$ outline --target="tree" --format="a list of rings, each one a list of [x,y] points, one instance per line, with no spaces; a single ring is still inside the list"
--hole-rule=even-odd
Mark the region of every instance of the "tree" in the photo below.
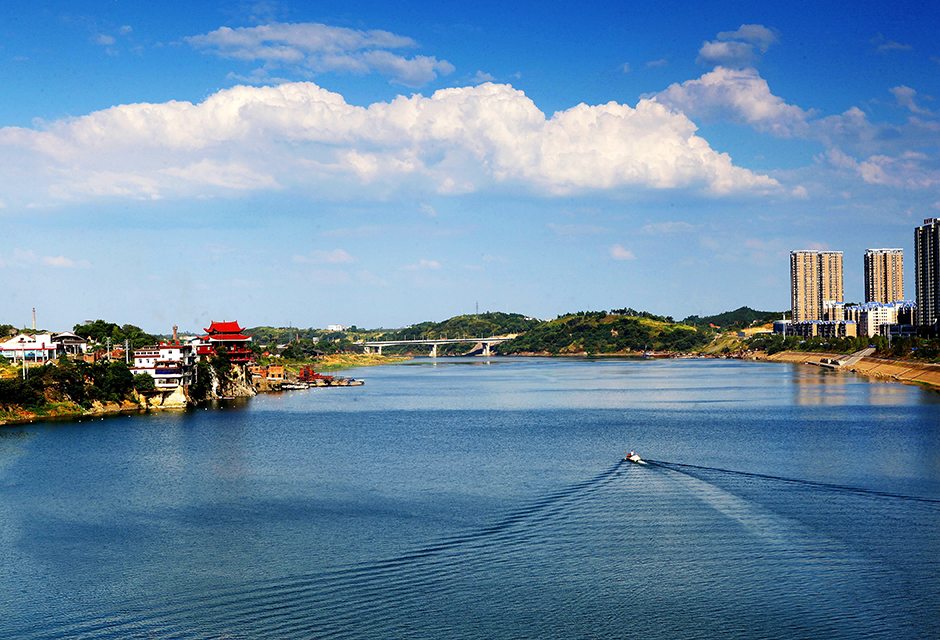
[[[133,388],[138,392],[150,392],[156,390],[155,381],[151,375],[147,373],[142,373],[133,375]]]

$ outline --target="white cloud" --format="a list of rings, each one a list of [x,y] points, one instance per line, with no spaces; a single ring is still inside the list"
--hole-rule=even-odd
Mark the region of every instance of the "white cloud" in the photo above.
[[[0,129],[0,170],[12,178],[0,186],[0,197],[7,201],[47,197],[67,199],[101,196],[144,198],[226,196],[234,191],[291,189],[307,193],[345,194],[359,185],[375,185],[384,192],[402,185],[444,193],[463,193],[491,189],[500,183],[540,194],[562,195],[585,190],[694,188],[713,194],[778,190],[780,185],[771,178],[736,166],[696,134],[696,126],[683,114],[667,108],[659,98],[641,100],[635,108],[614,102],[595,106],[582,104],[547,118],[525,94],[507,85],[493,84],[445,89],[426,97],[418,94],[364,107],[348,105],[342,97],[310,83],[289,83],[271,87],[239,86],[217,92],[198,105],[185,102],[121,105],[80,117],[56,121],[35,129],[8,127]],[[798,121],[791,107],[777,104],[778,113],[756,117],[784,122]]]
[[[472,81],[475,84],[480,84],[486,82],[494,82],[495,78],[491,74],[478,70],[475,75]]]
[[[102,34],[100,34],[95,38],[95,42],[100,45],[104,45],[106,46],[115,44],[116,41],[114,37]]]
[[[612,258],[619,261],[628,260],[636,260],[635,255],[630,251],[626,249],[619,244],[617,244],[610,248],[610,254]]]
[[[0,252],[0,267],[19,268],[34,268],[38,265],[43,265],[56,268],[86,268],[92,265],[86,260],[75,260],[62,256],[40,256],[31,250],[22,250],[14,248],[11,255],[6,257]]]
[[[696,61],[700,64],[739,68],[753,65],[755,61],[755,54],[753,45],[749,43],[737,42],[724,42],[712,41],[703,43]]]
[[[347,264],[354,263],[355,259],[342,249],[336,249],[332,251],[318,250],[311,251],[308,256],[293,255],[293,263],[326,264]]]
[[[52,256],[42,258],[42,263],[48,266],[60,268],[82,268],[90,266],[88,262],[83,260],[77,262],[69,258],[63,256],[51,257]]]
[[[808,134],[807,121],[816,114],[812,111],[805,111],[797,106],[788,104],[781,98],[772,94],[766,82],[754,68],[740,70],[723,67],[719,67],[699,78],[672,85],[653,97],[655,101],[694,117],[726,120],[751,126],[762,132],[767,132],[779,137],[804,136]]]
[[[890,89],[891,92],[895,97],[900,105],[919,115],[932,116],[936,114],[917,105],[916,100],[918,96],[917,91],[909,87],[901,85]]]
[[[563,225],[555,223],[548,223],[547,226],[561,236],[567,236],[571,237],[575,236],[600,234],[609,233],[610,229],[598,225],[580,224],[573,224]]]
[[[751,24],[749,25],[742,25],[738,30],[731,32],[720,32],[717,37],[720,41],[735,40],[742,40],[758,47],[762,54],[769,49],[770,45],[777,43],[778,39],[773,30],[767,28],[762,25]]]
[[[436,261],[432,261],[421,259],[417,264],[407,265],[401,268],[404,270],[412,271],[421,270],[436,270],[441,268],[441,264]]]
[[[891,157],[884,155],[873,155],[860,162],[836,148],[828,150],[825,157],[833,167],[856,174],[866,183],[913,190],[936,188],[940,185],[940,169],[930,157],[923,153],[907,152],[897,157]]]
[[[695,230],[695,226],[685,222],[663,222],[661,223],[654,223],[648,224],[641,228],[642,232],[650,235],[667,234],[689,232]]]
[[[772,30],[760,25],[742,25],[738,30],[718,33],[718,41],[705,41],[700,50],[697,60],[698,64],[717,65],[734,68],[751,67],[770,46],[778,41],[776,34]]]
[[[379,30],[365,31],[313,23],[274,23],[255,27],[221,28],[209,33],[185,38],[190,45],[225,58],[295,65],[319,73],[334,71],[364,74],[374,72],[389,76],[395,82],[411,87],[419,87],[434,79],[440,74],[446,75],[454,71],[454,67],[447,61],[425,56],[407,58],[391,53],[388,49],[412,48],[418,44],[410,38]]]
[[[880,53],[886,53],[892,51],[905,51],[913,49],[910,45],[901,44],[897,42],[885,40],[884,35],[879,33],[869,41],[876,46],[876,51]]]

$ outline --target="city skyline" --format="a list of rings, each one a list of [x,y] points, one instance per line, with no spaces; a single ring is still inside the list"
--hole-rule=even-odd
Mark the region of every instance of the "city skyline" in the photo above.
[[[544,318],[575,311],[631,307],[674,317],[711,315],[745,306],[766,310],[788,309],[787,259],[793,247],[844,252],[846,300],[864,300],[863,253],[872,246],[912,249],[912,229],[940,212],[939,10],[916,3],[800,3],[779,7],[726,5],[631,7],[611,2],[475,7],[458,4],[262,3],[141,6],[43,0],[10,8],[0,52],[0,85],[11,98],[0,104],[0,268],[6,274],[0,322],[27,326],[35,306],[42,326],[62,328],[97,317],[165,334],[173,324],[195,331],[215,320],[237,320],[244,326],[324,327],[333,324],[391,328],[481,311],[513,312]],[[905,277],[914,282],[914,260],[907,260]]]

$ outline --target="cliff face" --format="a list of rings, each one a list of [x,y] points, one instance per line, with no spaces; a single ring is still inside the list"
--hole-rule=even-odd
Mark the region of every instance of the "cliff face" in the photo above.
[[[221,373],[211,369],[212,380],[208,390],[207,399],[218,399],[256,396],[257,391],[253,385],[246,366],[231,366],[228,371]]]
[[[191,403],[188,395],[183,387],[178,387],[170,392],[161,392],[148,398],[143,401],[148,408],[186,408]]]

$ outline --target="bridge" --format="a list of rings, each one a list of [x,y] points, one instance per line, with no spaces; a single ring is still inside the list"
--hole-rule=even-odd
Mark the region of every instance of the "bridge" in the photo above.
[[[482,338],[469,337],[463,338],[453,338],[398,340],[374,341],[365,341],[358,343],[363,345],[366,353],[372,353],[374,348],[380,356],[384,347],[406,345],[425,345],[430,347],[429,357],[437,357],[437,350],[439,345],[452,344],[481,344],[483,348],[482,356],[487,357],[491,355],[491,347],[516,337],[514,334],[509,336]]]

